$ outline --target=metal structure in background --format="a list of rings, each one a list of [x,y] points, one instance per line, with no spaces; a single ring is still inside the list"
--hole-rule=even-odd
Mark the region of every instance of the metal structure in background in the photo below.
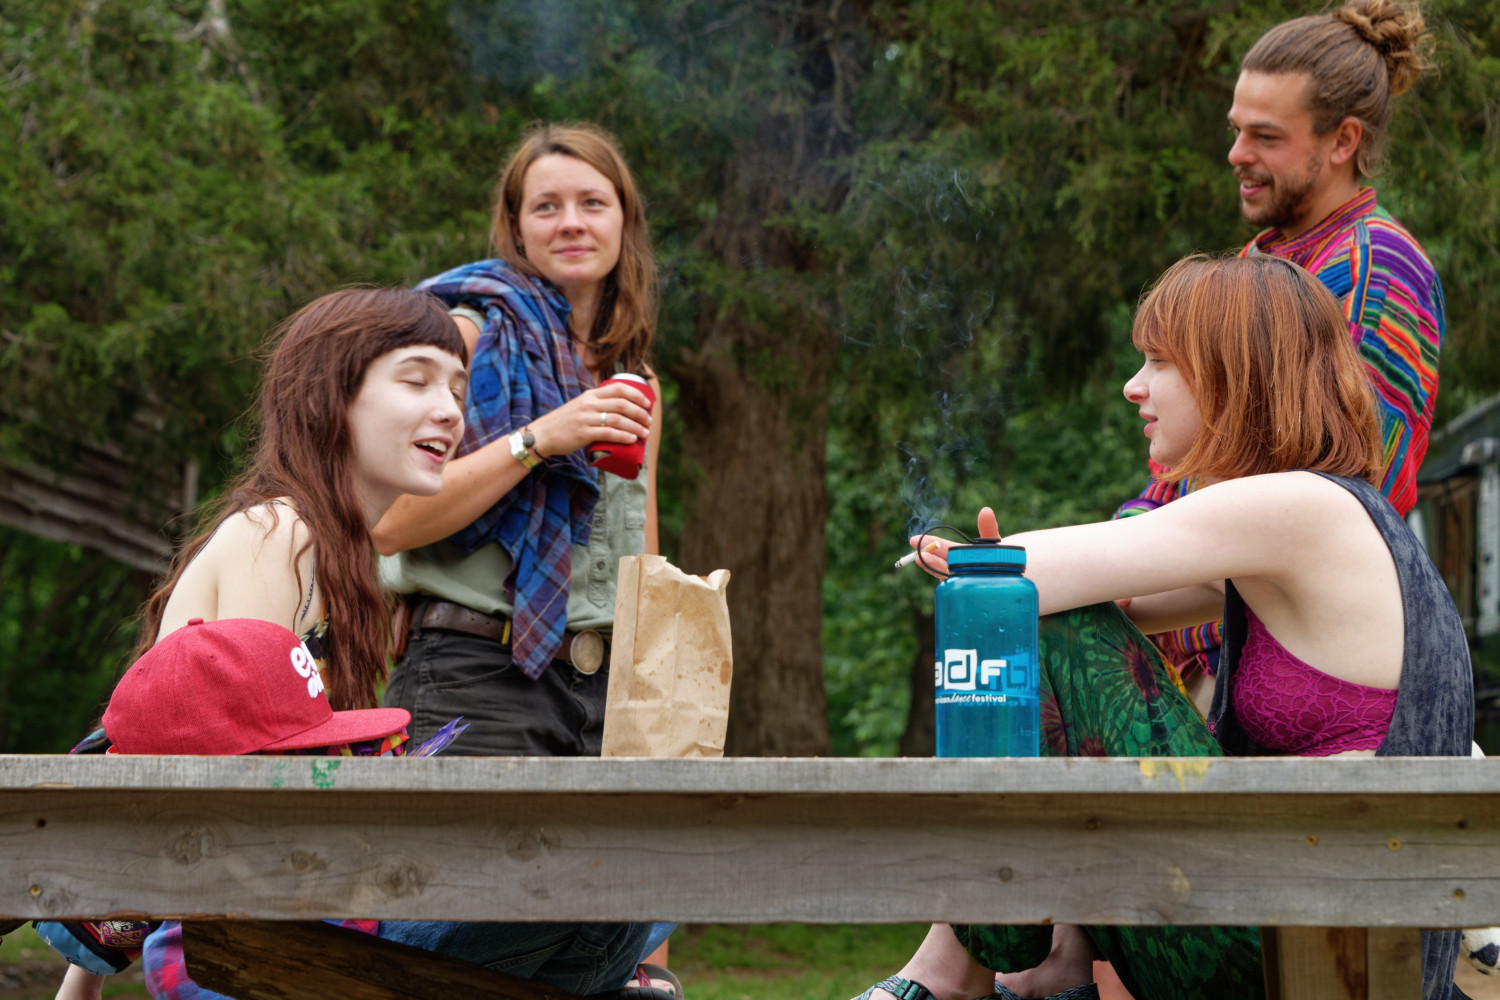
[[[1500,549],[1500,394],[1473,407],[1433,434],[1428,452],[1418,477],[1419,495],[1408,521],[1441,573],[1469,632],[1476,679],[1476,740],[1489,754],[1500,754],[1500,637]]]
[[[1500,394],[1475,406],[1433,434],[1427,456],[1418,476],[1419,500],[1408,521],[1441,572],[1471,635],[1478,639],[1500,633]]]

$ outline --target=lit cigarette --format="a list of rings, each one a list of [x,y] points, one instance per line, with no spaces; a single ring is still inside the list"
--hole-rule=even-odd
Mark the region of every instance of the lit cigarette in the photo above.
[[[912,564],[917,560],[920,551],[924,551],[929,553],[938,551],[939,547],[938,542],[930,542],[920,550],[914,549],[896,560],[894,564],[895,568],[900,568]]]

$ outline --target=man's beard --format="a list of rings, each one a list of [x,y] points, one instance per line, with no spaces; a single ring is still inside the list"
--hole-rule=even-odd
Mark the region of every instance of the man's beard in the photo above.
[[[1253,209],[1245,202],[1241,203],[1242,215],[1248,222],[1262,228],[1286,229],[1301,223],[1308,210],[1305,205],[1310,195],[1316,188],[1321,175],[1321,163],[1316,154],[1309,159],[1305,172],[1301,176],[1273,178],[1268,175],[1249,174],[1244,175],[1253,181],[1269,181],[1270,202],[1261,208]]]

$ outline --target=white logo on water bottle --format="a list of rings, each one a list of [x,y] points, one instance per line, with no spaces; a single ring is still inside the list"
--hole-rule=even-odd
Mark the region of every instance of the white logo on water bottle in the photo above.
[[[936,670],[935,681],[938,688],[953,691],[974,691],[981,687],[988,689],[994,686],[994,681],[1003,679],[1008,660],[1002,659],[978,659],[977,649],[949,649],[944,651],[944,661],[935,663]]]

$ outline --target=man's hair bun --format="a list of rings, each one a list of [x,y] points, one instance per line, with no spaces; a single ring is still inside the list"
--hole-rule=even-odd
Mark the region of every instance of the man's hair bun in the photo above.
[[[1352,27],[1359,36],[1379,52],[1387,67],[1390,94],[1394,97],[1410,89],[1429,64],[1426,57],[1432,40],[1425,32],[1425,23],[1419,7],[1414,3],[1401,3],[1396,0],[1350,0],[1343,6],[1331,11],[1332,16]]]

